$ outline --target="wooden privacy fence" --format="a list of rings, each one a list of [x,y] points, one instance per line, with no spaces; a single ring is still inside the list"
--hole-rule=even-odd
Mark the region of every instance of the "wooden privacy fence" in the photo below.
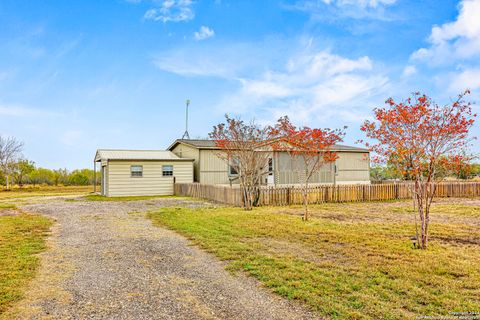
[[[174,194],[178,196],[186,196],[190,197],[206,199],[218,202],[236,206],[243,206],[243,200],[240,189],[239,187],[235,186],[234,187],[218,185],[214,185],[195,183],[174,183]]]
[[[397,183],[395,184],[347,185],[324,185],[312,186],[308,188],[308,198],[310,204],[315,204],[333,202],[352,202],[379,201],[411,198],[411,183]],[[243,206],[243,201],[240,188],[236,186],[211,185],[195,183],[179,183],[174,186],[175,191],[175,195],[201,198],[236,206]],[[302,204],[303,202],[302,188],[299,186],[272,186],[270,187],[261,187],[259,206],[282,206]],[[437,185],[436,194],[437,197],[471,197],[480,196],[480,182],[442,182]]]

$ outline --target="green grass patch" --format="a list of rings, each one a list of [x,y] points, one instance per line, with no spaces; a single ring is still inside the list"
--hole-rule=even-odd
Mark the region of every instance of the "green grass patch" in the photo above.
[[[16,205],[11,203],[0,203],[0,209],[16,209]]]
[[[155,224],[168,227],[179,232],[207,251],[228,262],[228,269],[234,272],[242,270],[255,277],[276,293],[287,298],[301,301],[325,317],[335,319],[403,319],[426,315],[446,315],[455,311],[478,310],[480,298],[480,244],[474,240],[480,238],[478,223],[470,224],[463,211],[442,206],[432,211],[441,212],[442,218],[431,223],[431,247],[426,251],[414,249],[410,240],[414,230],[411,212],[398,210],[398,206],[408,206],[407,202],[383,204],[330,204],[323,206],[312,206],[312,220],[304,223],[298,216],[301,212],[301,207],[281,208],[259,208],[249,212],[234,208],[165,208],[148,214]]]
[[[34,277],[37,268],[39,264],[39,258],[35,255],[45,249],[45,238],[53,221],[39,215],[21,214],[16,216],[0,216],[0,315],[6,311],[13,303],[21,299],[29,280]]]

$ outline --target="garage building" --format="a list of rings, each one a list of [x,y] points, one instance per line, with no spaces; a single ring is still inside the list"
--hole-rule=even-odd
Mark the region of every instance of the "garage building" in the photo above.
[[[174,191],[174,182],[183,183],[192,183],[194,175],[193,159],[181,158],[169,151],[157,150],[124,150],[98,149],[94,161],[95,173],[98,162],[101,167],[101,181],[100,190],[102,195],[110,197],[115,196],[173,195]]]

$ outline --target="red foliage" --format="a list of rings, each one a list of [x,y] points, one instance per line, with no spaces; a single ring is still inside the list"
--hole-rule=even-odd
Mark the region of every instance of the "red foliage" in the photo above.
[[[440,106],[434,103],[428,96],[415,92],[412,97],[403,102],[397,103],[391,98],[386,101],[388,108],[378,108],[374,110],[376,121],[367,121],[361,126],[361,130],[365,132],[368,138],[377,140],[378,144],[364,144],[377,154],[371,159],[375,162],[388,162],[398,169],[399,173],[412,177],[417,176],[434,169],[441,159],[444,166],[455,167],[455,162],[465,161],[464,150],[469,144],[468,132],[474,122],[476,115],[472,113],[471,103],[464,100],[464,96],[470,93],[468,90],[458,96],[457,100],[450,105]],[[452,161],[451,166],[444,161]]]
[[[360,129],[366,133],[367,137],[379,141],[372,145],[366,144],[376,155],[373,160],[379,162],[387,162],[395,168],[401,175],[415,182],[411,191],[417,208],[420,221],[420,232],[416,223],[416,238],[418,247],[426,250],[428,243],[428,238],[430,207],[436,191],[436,181],[444,175],[457,171],[464,170],[468,159],[466,150],[471,140],[468,136],[469,130],[473,126],[476,115],[472,113],[471,103],[464,100],[465,95],[470,94],[468,90],[458,96],[457,100],[448,105],[440,106],[435,103],[428,97],[417,92],[410,98],[403,102],[397,103],[391,98],[386,101],[387,108],[379,108],[374,110],[376,122],[366,121]]]
[[[279,119],[275,127],[270,128],[270,135],[277,138],[271,145],[274,150],[279,151],[287,151],[293,156],[305,155],[314,157],[322,154],[324,162],[334,162],[337,158],[337,154],[330,149],[337,143],[342,141],[345,134],[343,129],[339,129],[333,130],[328,128],[324,129],[305,127],[298,128],[293,125],[287,116],[286,116]]]
[[[286,116],[279,119],[275,127],[270,127],[269,134],[273,139],[268,143],[274,151],[287,151],[291,157],[295,157],[301,159],[302,165],[297,167],[299,175],[303,181],[303,192],[304,212],[303,219],[308,221],[308,186],[310,178],[325,164],[335,162],[337,155],[333,148],[335,144],[343,140],[344,132],[345,128],[336,130],[305,127],[297,128],[290,122],[288,117]]]
[[[302,165],[297,168],[299,175],[303,180],[303,192],[304,212],[303,219],[308,221],[308,186],[310,178],[325,164],[335,162],[337,155],[333,148],[335,144],[343,140],[344,132],[345,128],[336,130],[305,127],[297,128],[290,122],[288,117],[286,116],[279,119],[275,127],[270,128],[270,136],[276,138],[269,142],[274,151],[287,151],[291,157],[295,157],[301,159]]]
[[[226,161],[238,174],[229,176],[230,181],[238,179],[241,187],[244,200],[245,209],[249,210],[258,203],[259,195],[259,189],[263,179],[268,173],[268,166],[269,154],[258,149],[264,142],[269,140],[268,129],[253,122],[246,123],[239,119],[231,118],[226,114],[226,122],[214,126],[213,131],[208,135],[214,140],[216,145],[220,150],[216,156]]]

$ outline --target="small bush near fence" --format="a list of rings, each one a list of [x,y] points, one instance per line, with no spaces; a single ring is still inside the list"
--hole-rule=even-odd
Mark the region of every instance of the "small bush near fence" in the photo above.
[[[380,201],[411,198],[411,183],[397,183],[395,184],[349,185],[322,185],[309,187],[309,204],[315,204],[333,202],[351,202]],[[242,206],[243,202],[240,189],[237,187],[192,183],[190,184],[175,184],[175,195],[201,198],[236,206]],[[276,206],[299,205],[303,203],[302,192],[301,187],[295,186],[274,186],[270,187],[263,187],[261,190],[259,206]],[[471,197],[480,196],[480,182],[443,182],[438,184],[436,192],[436,197]]]

